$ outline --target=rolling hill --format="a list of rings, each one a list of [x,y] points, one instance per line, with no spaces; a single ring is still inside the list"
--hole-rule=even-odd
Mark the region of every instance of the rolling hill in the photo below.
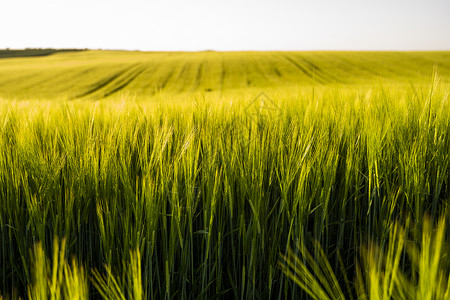
[[[161,93],[175,94],[199,92],[224,92],[245,88],[274,88],[290,86],[334,86],[371,84],[375,82],[403,84],[407,85],[421,81],[425,78],[430,78],[435,67],[445,82],[450,78],[450,52],[211,52],[213,51],[185,53],[169,52],[81,51],[60,53],[41,57],[0,58],[0,97],[11,99],[59,98],[76,99],[82,98],[97,99],[118,95],[124,93],[140,96]]]

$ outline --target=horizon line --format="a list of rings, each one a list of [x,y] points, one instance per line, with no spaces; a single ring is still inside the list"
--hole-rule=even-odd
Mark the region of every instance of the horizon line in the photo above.
[[[373,49],[363,49],[365,48],[357,49],[252,49],[230,50],[203,49],[195,50],[182,50],[184,49],[176,50],[171,49],[159,50],[134,49],[118,48],[95,48],[61,47],[35,47],[15,48],[8,47],[4,48],[0,48],[0,51],[15,51],[38,50],[51,50],[62,51],[66,50],[79,51],[113,51],[136,52],[193,52],[191,53],[200,52],[449,52],[450,48],[446,49]]]

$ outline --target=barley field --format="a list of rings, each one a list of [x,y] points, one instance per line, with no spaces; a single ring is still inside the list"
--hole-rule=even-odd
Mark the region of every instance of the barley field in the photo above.
[[[450,299],[450,281],[449,181],[450,145],[450,52],[141,52],[88,50],[26,55],[0,54],[0,297],[39,299],[411,299]]]

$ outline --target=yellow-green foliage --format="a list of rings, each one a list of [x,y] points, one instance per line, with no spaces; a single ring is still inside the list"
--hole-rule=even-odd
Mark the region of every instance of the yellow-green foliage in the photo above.
[[[372,299],[376,300],[401,299],[450,299],[450,276],[448,250],[448,243],[445,239],[446,225],[444,216],[438,224],[436,230],[433,229],[429,217],[424,219],[421,240],[410,240],[406,230],[397,223],[393,223],[386,245],[381,247],[372,243],[367,247],[361,247],[362,269],[358,263],[356,273],[356,295],[358,299]],[[303,289],[314,299],[346,299],[334,272],[331,268],[328,260],[319,244],[315,243],[314,248],[318,256],[314,258],[302,244],[298,249],[296,254],[289,248],[286,255],[281,255],[280,267],[284,273]],[[407,273],[403,271],[406,257],[411,265]],[[345,282],[348,288],[350,284],[346,276]],[[350,290],[347,298],[354,298]],[[345,267],[342,265],[342,272],[346,275]],[[384,246],[388,250],[383,251]]]
[[[53,249],[53,260],[49,262],[43,249],[40,243],[34,246],[31,265],[32,281],[29,286],[27,295],[29,299],[45,300],[50,299],[70,299],[79,300],[88,299],[88,283],[86,274],[83,267],[79,267],[74,257],[70,265],[66,260],[66,244],[64,239],[61,243],[56,239],[52,243]]]
[[[315,264],[331,280],[341,264],[348,272],[348,280],[355,278],[355,260],[368,239],[383,248],[392,238],[392,223],[410,218],[420,225],[427,214],[435,222],[442,214],[449,200],[450,118],[448,52],[412,53],[307,52],[303,53],[149,53],[88,51],[58,54],[37,58],[17,58],[0,60],[0,281],[1,294],[12,294],[17,288],[20,295],[41,298],[57,295],[83,298],[88,284],[90,297],[138,299],[231,297],[238,298],[299,298],[308,296],[277,267],[281,252],[288,258],[288,245],[310,248],[309,264],[320,258],[328,258],[329,264]],[[330,298],[355,293],[354,284],[348,284],[346,289],[322,285],[316,296],[326,295]],[[65,237],[64,252],[54,255],[51,267],[45,257],[51,257],[59,243],[53,241],[54,236]],[[311,238],[318,240],[324,252],[315,250],[302,242]],[[410,234],[414,243],[421,240],[423,229],[417,225]],[[407,259],[399,263],[402,273],[414,269]],[[308,281],[315,285],[322,284],[312,275]],[[79,294],[74,293],[70,286],[80,286]],[[337,274],[336,280],[342,284],[346,279]]]
[[[100,99],[105,97],[125,95],[148,97],[162,92],[172,94],[197,92],[206,94],[243,89],[261,89],[311,85],[333,87],[368,85],[391,82],[404,85],[421,82],[430,78],[434,67],[438,68],[441,76],[447,81],[450,77],[450,56],[448,52],[229,52],[159,53],[112,51],[82,51],[76,52],[59,53],[43,57],[29,58],[14,58],[0,59],[0,98],[9,99],[34,99],[65,98],[70,100],[79,98]]]

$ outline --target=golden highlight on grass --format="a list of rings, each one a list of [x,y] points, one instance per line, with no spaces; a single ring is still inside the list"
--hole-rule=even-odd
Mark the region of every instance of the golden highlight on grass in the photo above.
[[[384,251],[377,245],[372,243],[367,247],[362,247],[361,252],[363,263],[362,268],[357,263],[356,276],[356,299],[447,299],[450,295],[450,277],[448,251],[448,239],[443,239],[447,229],[444,217],[439,222],[435,231],[433,229],[429,218],[424,218],[422,236],[421,241],[408,240],[406,230],[397,223],[393,223],[389,238],[386,242],[388,251]],[[315,258],[303,247],[298,248],[299,254],[295,254],[289,247],[287,256],[281,254],[282,260],[279,265],[282,271],[314,299],[346,299],[340,288],[340,285],[321,246],[315,242],[314,249],[320,254]],[[412,264],[405,265],[405,258]],[[353,298],[351,291],[347,297]],[[346,278],[346,284],[350,283]]]

